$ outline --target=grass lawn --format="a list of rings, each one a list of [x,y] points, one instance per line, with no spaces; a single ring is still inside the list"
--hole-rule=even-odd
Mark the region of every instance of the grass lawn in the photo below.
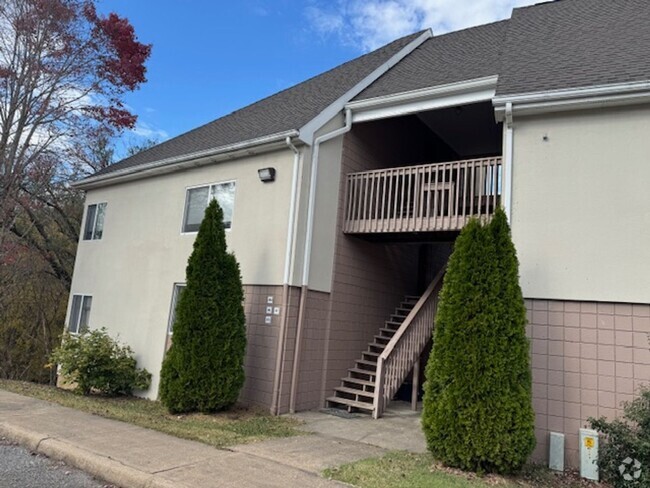
[[[517,487],[544,488],[560,487],[566,488],[595,487],[595,484],[579,479],[573,475],[560,476],[542,467],[528,466],[518,477],[504,477],[491,475],[482,477],[454,470],[436,467],[430,455],[401,452],[392,452],[381,458],[372,458],[330,469],[324,472],[325,477],[345,482],[360,488],[467,488],[494,487],[513,488]]]
[[[84,397],[65,390],[49,386],[23,382],[0,380],[0,389],[52,402],[86,412],[156,430],[178,437],[202,442],[218,448],[279,437],[287,437],[303,434],[297,429],[298,421],[282,417],[276,417],[264,412],[236,407],[229,411],[211,415],[198,414],[184,415],[170,415],[160,402],[131,397],[109,398],[97,396]]]

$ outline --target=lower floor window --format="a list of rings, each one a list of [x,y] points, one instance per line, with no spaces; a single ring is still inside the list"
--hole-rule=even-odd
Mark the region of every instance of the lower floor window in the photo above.
[[[173,332],[173,326],[176,319],[176,310],[180,297],[186,286],[183,282],[174,284],[169,320],[168,327],[168,333],[170,336]]]
[[[75,334],[86,331],[87,330],[92,301],[92,296],[86,295],[73,295],[68,328],[68,332]]]

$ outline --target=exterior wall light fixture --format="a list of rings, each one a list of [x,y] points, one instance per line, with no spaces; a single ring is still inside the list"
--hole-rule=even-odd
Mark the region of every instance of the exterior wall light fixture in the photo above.
[[[258,174],[260,179],[263,183],[272,182],[275,180],[275,175],[276,171],[274,167],[269,167],[267,168],[263,168],[258,170]]]

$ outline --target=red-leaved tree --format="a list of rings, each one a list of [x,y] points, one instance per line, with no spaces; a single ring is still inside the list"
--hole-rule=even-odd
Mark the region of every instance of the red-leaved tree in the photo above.
[[[136,117],[123,105],[123,94],[136,89],[145,79],[145,62],[150,54],[151,46],[140,43],[129,20],[112,13],[107,16],[99,15],[92,0],[4,0],[0,5],[0,195],[2,206],[0,225],[6,230],[16,216],[16,205],[23,205],[32,198],[22,194],[25,190],[30,194],[39,193],[42,187],[71,174],[90,170],[78,157],[87,141],[112,135],[135,124]]]
[[[69,182],[112,163],[111,139],[136,123],[136,116],[124,105],[124,96],[146,81],[146,63],[152,47],[138,41],[133,27],[128,20],[114,13],[99,15],[94,0],[0,0],[0,376],[14,377],[2,369],[7,363],[3,353],[11,355],[17,348],[13,333],[27,331],[22,340],[32,339],[38,332],[37,322],[62,325],[66,296],[71,280],[83,205],[83,196],[69,187]],[[59,297],[41,315],[54,318],[46,320],[36,318],[34,304],[45,304],[47,295]]]

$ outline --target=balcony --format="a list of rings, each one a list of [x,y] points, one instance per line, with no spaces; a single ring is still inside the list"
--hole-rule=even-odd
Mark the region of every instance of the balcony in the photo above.
[[[489,218],[500,203],[502,184],[502,159],[498,157],[390,168],[348,174],[346,185],[344,230],[345,234],[375,234],[460,231],[470,217]]]

